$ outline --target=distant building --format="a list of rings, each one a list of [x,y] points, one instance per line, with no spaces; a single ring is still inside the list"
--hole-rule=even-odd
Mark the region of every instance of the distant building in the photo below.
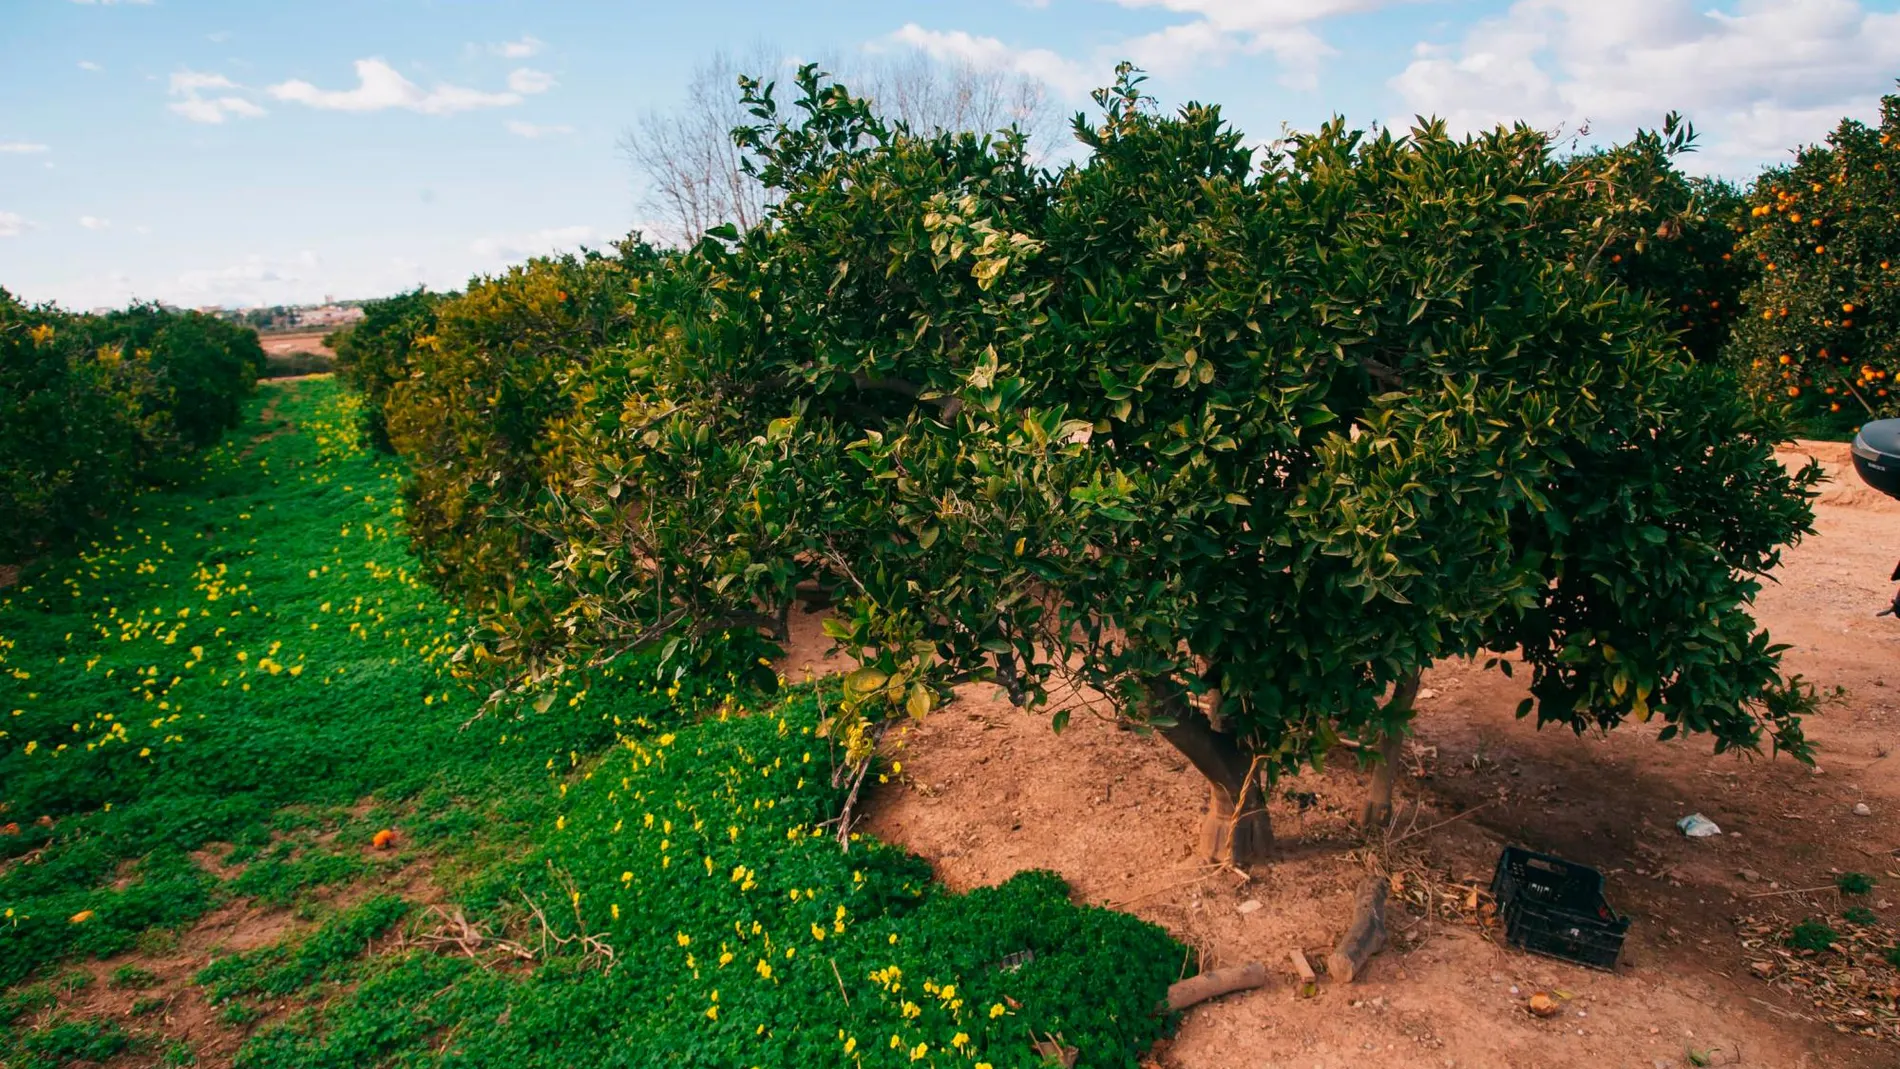
[[[295,314],[297,324],[304,326],[339,326],[355,322],[363,318],[364,314],[362,308],[338,306],[334,304],[327,304],[316,308],[300,309]]]

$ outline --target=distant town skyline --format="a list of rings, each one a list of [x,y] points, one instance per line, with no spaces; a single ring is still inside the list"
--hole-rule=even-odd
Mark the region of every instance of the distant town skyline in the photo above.
[[[1152,73],[1148,88],[1168,107],[1193,99],[1216,102],[1256,142],[1342,114],[1357,126],[1433,113],[1466,131],[1513,119],[1612,141],[1679,108],[1704,135],[1690,169],[1744,180],[1825,134],[1844,114],[1869,118],[1900,72],[1900,0],[1539,0],[1399,3],[1392,0],[975,0],[955,6],[898,0],[785,5],[719,0],[696,4],[400,0],[240,3],[235,0],[10,0],[0,40],[0,285],[26,299],[86,308],[148,298],[188,307],[314,304],[325,294],[369,298],[422,284],[445,290],[534,254],[607,243],[650,222],[618,139],[645,112],[678,106],[695,66],[721,48],[741,53],[762,40],[791,58],[924,54],[1038,77],[1065,113],[1087,110],[1089,88],[1110,81],[1116,61],[1128,58]]]

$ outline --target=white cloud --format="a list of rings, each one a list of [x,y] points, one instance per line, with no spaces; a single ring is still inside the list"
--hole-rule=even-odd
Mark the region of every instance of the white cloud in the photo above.
[[[1501,16],[1478,23],[1456,47],[1421,45],[1413,62],[1392,81],[1408,112],[1441,115],[1455,128],[1469,130],[1519,118],[1544,127],[1588,125],[1613,140],[1639,125],[1654,127],[1668,109],[1682,110],[1705,136],[1703,150],[1686,162],[1702,170],[1744,176],[1759,164],[1786,159],[1789,147],[1822,138],[1847,113],[1870,117],[1900,64],[1900,14],[1870,10],[1854,0],[1740,0],[1731,11],[1707,9],[1696,0],[1521,0]]]
[[[0,238],[17,237],[30,225],[23,217],[16,213],[4,211],[0,211]]]
[[[992,37],[980,37],[961,30],[928,30],[912,22],[886,38],[886,42],[920,49],[939,59],[953,59],[993,69],[1005,69],[1033,76],[1073,99],[1110,80],[1114,63],[1125,58],[1158,75],[1185,74],[1241,56],[1269,56],[1279,65],[1282,83],[1302,91],[1316,88],[1321,63],[1339,53],[1312,28],[1321,21],[1414,0],[1106,0],[1126,9],[1156,9],[1181,17],[1158,30],[1092,50],[1086,62],[1045,49],[1017,48]]]
[[[526,67],[513,70],[508,77],[508,87],[514,92],[525,95],[531,95],[545,92],[556,84],[553,75]]]
[[[217,268],[194,269],[180,273],[170,285],[161,286],[165,299],[191,306],[215,304],[237,307],[295,301],[323,288],[323,281],[315,277],[323,264],[314,252],[306,250],[290,258],[252,255],[235,264]]]
[[[512,59],[526,58],[537,54],[545,48],[545,43],[529,34],[517,41],[488,45],[488,51],[493,54]]]
[[[221,74],[184,70],[171,74],[170,79],[170,92],[174,95],[210,89],[235,89],[241,87]]]
[[[267,114],[264,109],[245,97],[229,93],[222,95],[207,95],[209,91],[242,90],[241,86],[221,74],[183,70],[170,75],[169,94],[180,98],[169,105],[169,109],[194,122],[220,124],[231,116],[253,118]]]
[[[79,69],[92,72],[96,72],[103,69],[100,64],[92,61],[82,60],[77,63]]]
[[[886,38],[888,43],[918,49],[936,59],[958,61],[985,68],[1007,70],[1036,78],[1070,96],[1082,95],[1105,79],[1078,63],[1047,49],[1022,49],[1011,46],[994,37],[978,36],[959,30],[943,31],[927,29],[910,22]]]
[[[78,220],[78,224],[83,228],[94,231],[99,231],[107,229],[111,226],[110,220],[89,215],[82,215]]]
[[[527,234],[480,238],[468,247],[475,255],[489,261],[515,261],[563,250],[570,250],[593,237],[595,232],[591,226],[579,225],[544,229]]]
[[[44,143],[21,142],[0,142],[0,154],[42,154],[50,151],[50,147]]]
[[[562,124],[550,125],[540,125],[518,120],[509,120],[504,124],[509,133],[525,138],[534,139],[551,136],[573,134],[574,127]]]
[[[355,88],[347,90],[324,90],[306,81],[292,80],[268,87],[268,91],[273,98],[324,110],[368,112],[399,108],[426,114],[446,114],[480,108],[510,106],[522,102],[521,90],[497,93],[441,83],[426,91],[402,75],[381,58],[356,60],[354,67],[359,81]]]

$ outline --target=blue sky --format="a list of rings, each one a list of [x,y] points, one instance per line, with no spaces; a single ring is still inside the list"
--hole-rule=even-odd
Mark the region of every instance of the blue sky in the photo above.
[[[641,113],[675,105],[694,66],[715,51],[766,45],[792,57],[911,50],[1037,76],[1071,111],[1127,57],[1153,72],[1150,87],[1163,102],[1218,101],[1241,128],[1261,139],[1341,113],[1359,124],[1436,113],[1467,129],[1515,118],[1615,138],[1679,108],[1704,132],[1697,168],[1742,178],[1822,135],[1845,113],[1870,118],[1900,72],[1900,0],[1059,0],[621,3],[416,0],[0,0],[0,287],[80,309],[137,298],[230,306],[384,294],[419,282],[443,289],[536,252],[608,240],[641,223],[640,188],[615,142]]]

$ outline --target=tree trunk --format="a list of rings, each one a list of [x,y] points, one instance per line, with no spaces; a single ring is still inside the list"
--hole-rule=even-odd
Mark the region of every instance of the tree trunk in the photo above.
[[[1209,782],[1209,799],[1199,836],[1199,853],[1203,858],[1240,867],[1265,861],[1269,857],[1274,841],[1270,815],[1258,776],[1248,777],[1238,802],[1233,790],[1219,783]]]
[[[1395,783],[1403,751],[1404,731],[1391,725],[1395,717],[1403,716],[1409,720],[1420,684],[1419,673],[1413,672],[1400,680],[1385,708],[1384,715],[1388,726],[1381,736],[1379,748],[1380,760],[1373,773],[1373,779],[1359,817],[1359,826],[1368,833],[1382,828],[1391,818]]]
[[[1199,837],[1200,855],[1208,860],[1240,867],[1267,861],[1273,844],[1271,820],[1256,764],[1232,733],[1215,730],[1207,715],[1168,681],[1153,681],[1147,685],[1149,713],[1173,722],[1159,732],[1210,781],[1209,801]]]

